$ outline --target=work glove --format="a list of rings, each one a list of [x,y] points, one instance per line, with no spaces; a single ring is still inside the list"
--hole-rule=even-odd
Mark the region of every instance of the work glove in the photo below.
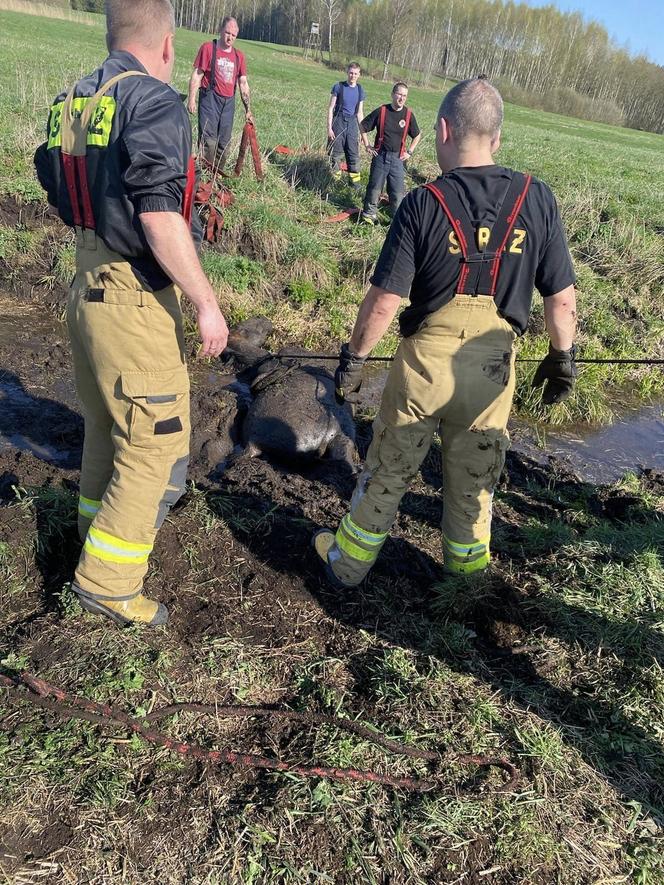
[[[574,345],[568,350],[557,350],[550,343],[548,355],[541,361],[536,370],[532,383],[532,387],[538,387],[545,383],[542,398],[543,404],[549,405],[558,403],[568,398],[572,391],[577,376],[576,355],[576,346]]]
[[[338,404],[342,405],[346,402],[352,403],[357,402],[357,398],[352,395],[358,393],[362,385],[362,371],[367,358],[354,354],[350,349],[349,344],[343,344],[340,351],[339,364],[334,374],[335,388],[335,398]]]

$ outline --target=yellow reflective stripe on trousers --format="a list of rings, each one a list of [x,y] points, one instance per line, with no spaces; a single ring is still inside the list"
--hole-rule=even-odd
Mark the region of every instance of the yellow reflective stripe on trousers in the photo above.
[[[105,561],[123,564],[141,564],[147,562],[153,545],[132,543],[102,531],[92,526],[88,532],[84,548],[87,553]]]
[[[89,499],[81,495],[79,497],[78,510],[79,514],[92,520],[100,508],[102,502],[91,499]]]
[[[448,549],[455,555],[461,557],[468,557],[487,552],[490,541],[490,536],[485,539],[479,540],[468,544],[464,544],[453,541],[443,535],[443,542]]]
[[[358,561],[368,563],[374,562],[387,536],[387,532],[383,533],[373,533],[363,529],[354,522],[347,514],[343,519],[337,531],[335,538],[336,545],[349,557]]]
[[[462,544],[451,540],[443,535],[444,555],[444,565],[448,571],[460,574],[467,574],[484,569],[490,563],[490,554],[489,547],[490,537],[470,544]]]

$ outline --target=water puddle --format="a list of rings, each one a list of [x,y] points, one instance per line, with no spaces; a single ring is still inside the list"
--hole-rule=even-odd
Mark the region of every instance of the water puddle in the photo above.
[[[583,480],[594,483],[616,482],[626,471],[647,467],[664,469],[664,404],[654,404],[648,406],[621,410],[611,425],[596,427],[584,425],[562,428],[553,428],[544,425],[532,426],[518,422],[510,425],[514,449],[541,461],[544,456],[554,456],[570,464]]]

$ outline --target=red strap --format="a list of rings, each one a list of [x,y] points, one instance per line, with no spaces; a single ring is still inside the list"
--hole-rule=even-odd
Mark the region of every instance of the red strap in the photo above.
[[[374,146],[374,150],[380,150],[383,144],[384,136],[385,121],[387,109],[387,105],[382,105],[380,109],[379,117],[377,134]]]
[[[194,191],[196,179],[195,159],[191,155],[188,162],[186,184],[183,198],[182,211],[183,218],[191,228],[191,223],[193,204]]]
[[[467,243],[463,232],[460,220],[454,217],[446,202],[442,193],[431,183],[423,186],[434,195],[440,204],[449,220],[455,232],[464,260],[462,264],[459,279],[457,286],[457,291],[462,292],[469,269],[467,264],[465,263],[468,253]]]
[[[65,179],[72,210],[74,225],[78,227],[82,227],[82,220],[79,203],[76,182],[76,175],[74,161],[74,157],[68,153],[61,152]]]
[[[524,186],[514,205],[514,206],[508,217],[508,227],[503,240],[492,264],[490,272],[492,279],[492,286],[490,294],[493,298],[496,290],[500,266],[504,250],[506,247],[507,241],[512,232],[526,196],[532,179],[532,175],[526,174]]]
[[[75,166],[78,177],[79,192],[83,209],[83,226],[88,229],[95,230],[95,223],[87,177],[86,156],[75,156]]]
[[[412,110],[407,109],[404,128],[402,136],[400,151],[400,156],[404,153],[408,134],[409,126],[412,114]]]

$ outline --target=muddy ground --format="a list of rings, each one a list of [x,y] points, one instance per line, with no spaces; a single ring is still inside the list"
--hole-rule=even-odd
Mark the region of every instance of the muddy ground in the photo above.
[[[237,393],[228,387],[232,379],[222,368],[192,362],[192,489],[176,507],[159,534],[145,590],[168,606],[172,614],[168,643],[177,666],[169,672],[170,683],[185,679],[203,644],[219,637],[284,657],[286,673],[288,655],[304,647],[321,658],[347,661],[347,679],[353,687],[353,707],[345,712],[381,724],[381,708],[369,686],[373,652],[363,653],[356,642],[360,627],[388,643],[447,661],[458,673],[479,673],[487,686],[520,703],[526,689],[546,686],[552,664],[550,655],[530,658],[526,652],[534,632],[553,625],[553,614],[527,603],[536,588],[499,577],[479,605],[466,611],[466,628],[471,631],[482,663],[459,656],[422,630],[422,612],[428,612],[441,574],[435,528],[441,518],[436,493],[440,484],[434,452],[426,461],[421,476],[406,498],[392,535],[375,570],[373,593],[334,593],[322,583],[309,548],[310,535],[318,527],[335,524],[349,500],[354,481],[346,468],[319,461],[300,467],[261,459],[240,460],[223,469],[231,447],[218,439],[238,436]],[[80,550],[72,517],[83,436],[64,327],[55,317],[64,300],[63,287],[43,287],[44,267],[35,266],[20,280],[14,280],[0,297],[0,539],[15,549],[28,549],[36,536],[38,554],[25,560],[24,592],[3,598],[3,651],[23,657],[30,671],[46,672],[67,656],[66,637],[71,621],[62,633],[62,586],[70,579]],[[206,802],[206,778],[237,802],[271,802],[278,813],[281,796],[257,773],[227,768],[206,774],[201,764],[190,762],[170,785],[161,781],[152,825],[120,843],[133,868],[155,881],[154,854],[158,828],[168,830],[187,820],[192,806]],[[571,472],[556,462],[545,466],[510,453],[495,510],[496,548],[516,549],[520,527],[532,516],[564,519],[566,494],[581,487]],[[57,852],[82,850],[88,846],[81,809],[48,800],[29,827],[5,821],[0,828],[1,867],[9,876]],[[238,722],[226,728],[225,736],[235,747],[310,758],[313,747],[292,727],[274,724]],[[464,853],[468,882],[556,881],[555,865],[529,877],[489,870],[494,856],[490,840],[477,838]],[[592,761],[594,751],[578,728],[585,719],[570,695],[558,689],[548,692],[544,716],[564,724],[581,756]],[[589,512],[610,521],[627,519],[635,500],[627,493],[584,487]],[[629,799],[664,808],[663,786],[644,773],[635,787],[618,766],[605,777]],[[318,845],[321,856],[335,857],[331,833],[304,822],[303,843]],[[207,493],[207,512],[224,522],[224,531],[205,534],[197,507],[200,489]],[[429,882],[457,881],[443,851],[429,868]],[[20,518],[12,504],[28,489],[40,490],[36,506]],[[664,495],[664,474],[651,469],[644,475],[645,486],[655,495]],[[524,791],[535,785],[537,771],[525,759],[521,767]],[[357,429],[360,454],[367,448],[371,427],[361,423]],[[80,627],[101,638],[104,630],[97,620],[85,617]],[[0,725],[10,736],[19,725],[10,709]],[[61,495],[48,498],[47,489],[72,491],[66,515]],[[144,767],[134,791],[148,790],[151,769]],[[200,834],[200,870],[212,834]],[[360,881],[340,868],[328,881]],[[270,700],[288,703],[295,699],[278,691]],[[397,871],[378,881],[409,881]],[[203,881],[192,872],[171,881]],[[160,639],[145,640],[157,654]],[[188,552],[196,538],[195,562]],[[156,678],[147,683],[157,691]]]

